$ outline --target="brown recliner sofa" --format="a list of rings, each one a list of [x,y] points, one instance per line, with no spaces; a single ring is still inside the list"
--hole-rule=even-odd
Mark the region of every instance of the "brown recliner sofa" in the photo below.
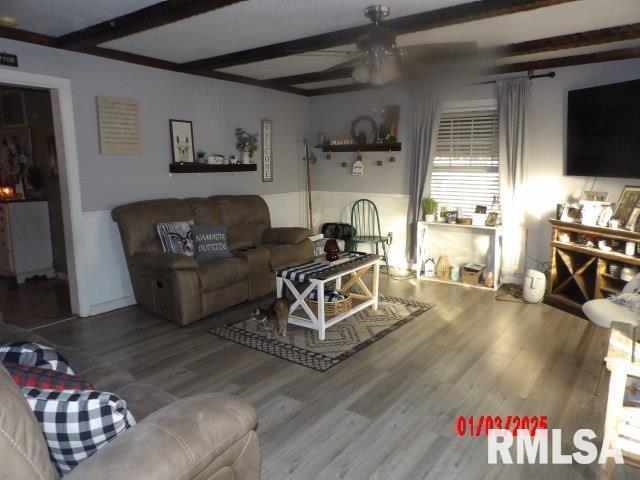
[[[275,289],[275,270],[308,261],[313,258],[313,246],[308,237],[312,234],[308,228],[271,228],[269,208],[262,197],[254,195],[216,196],[208,198],[166,199],[143,201],[117,207],[112,212],[112,218],[118,224],[136,300],[142,305],[159,315],[184,325],[234,305],[266,295]],[[190,257],[178,254],[164,253],[156,229],[158,222],[191,221],[198,225],[228,225],[229,245],[234,257],[208,261],[200,264]]]
[[[65,479],[100,480],[115,479],[192,480],[258,480],[260,476],[260,454],[256,432],[256,414],[254,408],[241,398],[213,393],[207,393],[180,399],[151,385],[137,382],[130,373],[114,364],[101,361],[97,356],[73,347],[58,346],[31,332],[13,325],[3,323],[0,313],[0,344],[22,341],[29,341],[53,347],[64,356],[77,374],[91,383],[99,390],[115,393],[124,399],[137,424],[121,434],[75,468]],[[53,480],[58,478],[50,459],[46,443],[35,416],[23,395],[0,362],[0,440],[1,478],[16,480]]]

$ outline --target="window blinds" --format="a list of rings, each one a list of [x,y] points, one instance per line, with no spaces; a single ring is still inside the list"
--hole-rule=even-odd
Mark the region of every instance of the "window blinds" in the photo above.
[[[471,215],[475,210],[476,205],[490,206],[494,195],[499,195],[498,148],[498,117],[495,108],[461,112],[443,112],[438,129],[431,181],[430,196],[436,200],[440,206],[463,209],[464,215]]]

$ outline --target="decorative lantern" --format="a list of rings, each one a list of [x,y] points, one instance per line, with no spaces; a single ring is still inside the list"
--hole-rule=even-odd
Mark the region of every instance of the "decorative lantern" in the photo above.
[[[424,275],[428,277],[434,277],[435,275],[435,262],[433,258],[428,258],[424,263]]]
[[[340,250],[336,239],[331,239],[331,238],[326,241],[324,248],[325,254],[325,258],[329,261],[333,261],[338,260]]]
[[[446,255],[442,255],[439,259],[437,263],[436,270],[437,277],[442,280],[449,280],[451,273],[451,265]]]

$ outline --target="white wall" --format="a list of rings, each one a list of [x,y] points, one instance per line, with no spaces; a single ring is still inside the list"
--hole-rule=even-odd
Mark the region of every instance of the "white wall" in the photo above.
[[[323,221],[339,220],[330,216],[342,211],[341,218],[345,219],[344,210],[349,206],[348,202],[361,197],[370,198],[376,203],[381,214],[383,233],[398,227],[394,220],[406,214],[406,199],[403,207],[395,197],[378,194],[407,194],[409,186],[409,169],[411,114],[412,100],[408,92],[395,88],[389,88],[316,97],[310,100],[310,124],[313,133],[339,134],[348,132],[352,120],[362,114],[372,115],[375,110],[394,103],[401,105],[400,138],[403,143],[403,151],[394,153],[398,161],[394,167],[385,162],[383,168],[375,165],[377,158],[385,159],[388,155],[381,153],[365,154],[365,176],[352,177],[349,170],[339,166],[341,161],[353,161],[353,154],[332,154],[332,160],[325,159],[320,151],[316,150],[319,159],[313,171],[314,197],[330,197],[316,200]],[[565,147],[565,119],[567,92],[574,89],[640,78],[640,59],[554,69],[557,75],[554,79],[535,79],[532,84],[531,113],[529,127],[528,171],[526,183],[529,194],[527,204],[528,256],[546,262],[549,257],[550,228],[546,219],[554,215],[556,203],[565,202],[570,195],[578,195],[582,189],[591,189],[594,178],[562,176]],[[448,95],[445,101],[487,99],[495,96],[494,87],[485,85],[466,88]],[[638,185],[640,180],[599,178],[595,182],[593,189],[610,192],[610,199],[616,202],[625,184]],[[398,246],[402,236],[396,235],[393,263],[399,265],[403,263],[399,257],[405,246]],[[528,266],[535,266],[535,262],[529,259]],[[334,202],[335,206],[327,207]]]
[[[80,235],[89,263],[86,274],[92,315],[133,303],[131,287],[125,265],[123,252],[116,226],[110,218],[110,210],[117,205],[139,200],[168,197],[208,196],[219,194],[262,194],[270,206],[273,226],[306,225],[306,211],[301,197],[305,181],[305,167],[301,140],[308,127],[308,98],[251,86],[165,71],[102,58],[2,39],[2,50],[19,55],[20,71],[70,78],[74,110],[83,216]],[[193,120],[195,149],[223,153],[235,152],[234,129],[239,126],[253,132],[259,132],[260,120],[268,116],[273,122],[274,182],[262,183],[260,165],[257,172],[192,174],[169,174],[168,165],[171,161],[169,119]],[[96,95],[137,98],[141,109],[143,154],[138,156],[100,155]],[[254,160],[259,163],[259,153]]]

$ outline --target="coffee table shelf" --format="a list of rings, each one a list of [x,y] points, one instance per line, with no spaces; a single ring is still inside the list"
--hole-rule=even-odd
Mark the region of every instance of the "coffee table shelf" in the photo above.
[[[326,339],[326,329],[336,324],[354,314],[371,306],[376,311],[378,306],[378,296],[380,257],[374,255],[370,255],[355,263],[338,264],[331,268],[329,275],[318,274],[319,278],[306,278],[307,284],[302,284],[281,276],[279,271],[276,277],[277,291],[277,297],[285,296],[285,289],[292,294],[295,300],[290,308],[289,323],[318,331],[318,336],[321,341]],[[324,301],[325,287],[330,282],[335,282],[336,289],[351,292],[352,308],[341,314],[328,318],[325,315]],[[313,312],[304,300],[315,290],[318,303],[317,313]],[[370,286],[365,283],[364,277],[371,269],[373,273]],[[314,263],[327,263],[322,257],[318,257]],[[356,285],[360,291],[352,290]],[[343,276],[347,278],[343,285]]]

